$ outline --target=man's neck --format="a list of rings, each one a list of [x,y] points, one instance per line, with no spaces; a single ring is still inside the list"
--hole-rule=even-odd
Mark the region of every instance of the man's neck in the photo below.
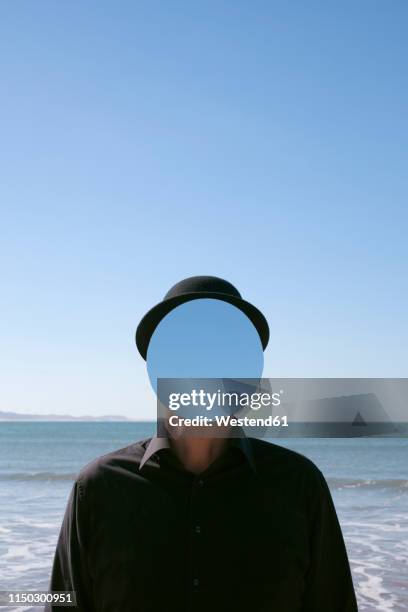
[[[227,440],[224,438],[209,438],[187,437],[181,437],[177,439],[171,439],[171,445],[178,458],[187,470],[197,474],[203,472],[216,459],[221,455],[226,445]]]

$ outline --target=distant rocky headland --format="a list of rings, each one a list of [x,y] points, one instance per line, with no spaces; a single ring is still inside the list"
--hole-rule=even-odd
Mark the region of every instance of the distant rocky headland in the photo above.
[[[81,416],[49,414],[40,415],[36,414],[19,413],[8,411],[0,411],[0,421],[127,421],[131,422],[136,420],[120,415],[111,415],[93,416],[87,415]]]

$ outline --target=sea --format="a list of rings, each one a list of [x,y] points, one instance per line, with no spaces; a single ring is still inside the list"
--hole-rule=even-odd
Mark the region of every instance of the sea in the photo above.
[[[155,423],[131,422],[27,422],[0,422],[0,590],[47,590],[55,547],[68,496],[75,476],[81,467],[96,457],[155,434]],[[408,611],[408,438],[364,438],[278,439],[273,442],[293,449],[310,458],[320,469],[328,481],[345,539],[360,611]],[[39,611],[40,607],[26,606],[8,607],[0,609],[12,612]]]

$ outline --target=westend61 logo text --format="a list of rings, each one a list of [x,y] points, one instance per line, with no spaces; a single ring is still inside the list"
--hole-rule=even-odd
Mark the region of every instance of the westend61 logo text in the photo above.
[[[198,390],[194,389],[189,392],[179,393],[169,393],[168,409],[176,411],[182,407],[200,407],[210,411],[214,408],[223,407],[237,408],[246,407],[252,410],[258,410],[264,407],[275,407],[281,405],[281,395],[283,391],[273,393],[263,392],[245,393],[247,392],[225,392],[218,390],[215,392],[209,392],[202,389]]]

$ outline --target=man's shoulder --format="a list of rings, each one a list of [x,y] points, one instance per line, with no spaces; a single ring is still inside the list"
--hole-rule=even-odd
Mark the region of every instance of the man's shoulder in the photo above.
[[[290,499],[293,512],[295,508],[300,508],[302,512],[306,509],[312,512],[319,507],[323,500],[330,497],[328,485],[322,472],[311,459],[296,451],[274,443],[263,440],[253,439],[253,451],[258,473],[266,491],[270,492],[277,505],[279,501]]]
[[[76,480],[79,484],[80,488],[90,487],[104,481],[110,480],[110,476],[116,473],[120,473],[121,470],[137,472],[147,444],[151,438],[147,438],[98,456],[82,466],[77,474]]]
[[[318,480],[322,479],[322,474],[320,470],[312,460],[299,452],[272,442],[260,439],[252,438],[252,446],[255,460],[261,471],[277,470],[300,474],[305,476],[309,476]]]

